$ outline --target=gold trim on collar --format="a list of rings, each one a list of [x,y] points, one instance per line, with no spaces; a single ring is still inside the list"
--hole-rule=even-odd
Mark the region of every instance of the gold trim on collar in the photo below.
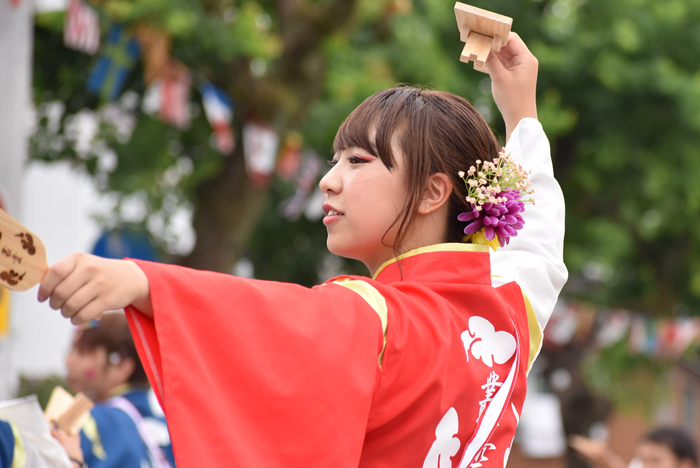
[[[385,262],[381,265],[373,275],[371,279],[376,279],[382,270],[390,264],[402,259],[412,256],[424,253],[447,251],[478,252],[483,252],[488,253],[489,247],[485,245],[477,244],[449,243],[442,243],[422,247],[409,251]]]

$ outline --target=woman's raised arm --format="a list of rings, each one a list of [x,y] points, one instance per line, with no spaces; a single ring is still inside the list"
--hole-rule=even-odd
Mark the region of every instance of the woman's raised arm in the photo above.
[[[549,143],[541,125],[537,120],[536,99],[536,87],[538,62],[518,35],[511,32],[508,44],[498,53],[491,54],[486,67],[492,79],[493,96],[505,120],[508,137],[506,148],[524,169],[531,172],[529,179],[532,183],[536,205],[528,205],[523,215],[526,224],[516,237],[511,238],[509,245],[499,249],[492,255],[492,272],[495,286],[512,281],[516,281],[530,301],[540,326],[544,328],[553,310],[560,292],[568,277],[568,273],[563,261],[563,249],[565,210],[564,199],[560,186],[554,177]]]

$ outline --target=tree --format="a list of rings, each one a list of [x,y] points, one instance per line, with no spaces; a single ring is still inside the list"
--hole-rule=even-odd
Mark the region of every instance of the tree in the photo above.
[[[700,167],[696,149],[698,142],[700,86],[695,70],[700,40],[694,25],[700,17],[698,2],[631,0],[617,2],[568,0],[516,2],[495,0],[473,4],[514,17],[514,26],[540,60],[539,116],[551,140],[556,171],[568,201],[566,260],[572,276],[566,292],[605,304],[666,313],[694,312],[700,303],[700,263],[695,225],[700,213],[697,178]],[[236,103],[236,126],[239,143],[241,122],[252,117],[273,123],[282,135],[293,130],[303,134],[306,144],[327,156],[336,130],[346,115],[372,92],[402,82],[422,84],[468,96],[501,135],[504,131],[490,96],[488,77],[457,61],[461,47],[451,5],[438,0],[346,1],[319,0],[226,2],[183,0],[168,2],[106,0],[98,4],[103,20],[149,25],[169,32],[173,37],[172,55],[229,93]],[[151,217],[171,214],[177,205],[192,203],[198,244],[182,264],[227,272],[244,251],[255,260],[259,270],[281,278],[313,283],[315,267],[322,257],[323,227],[302,221],[292,225],[272,213],[291,188],[278,181],[263,191],[252,186],[245,174],[241,144],[232,157],[221,157],[207,143],[211,131],[201,115],[187,131],[179,131],[139,112],[134,132],[128,143],[105,137],[118,156],[119,166],[109,174],[100,170],[99,159],[77,154],[65,132],[63,146],[51,147],[46,130],[37,134],[34,156],[42,159],[70,158],[86,166],[106,188],[123,194],[146,193]],[[100,107],[97,98],[82,91],[93,58],[65,49],[60,42],[61,17],[44,17],[38,21],[36,67],[37,103],[58,99],[66,105],[66,115]],[[127,88],[141,95],[144,86],[139,69],[133,72]],[[295,244],[302,247],[299,255],[287,249]],[[297,263],[305,265],[298,275],[294,270]]]
[[[697,225],[700,214],[700,78],[696,70],[700,59],[700,2],[676,0],[527,0],[474,0],[469,3],[513,17],[514,26],[540,60],[539,117],[551,141],[556,175],[564,190],[567,206],[565,259],[571,276],[564,293],[608,306],[618,306],[659,314],[696,314],[700,305],[700,241]],[[175,0],[96,1],[104,24],[118,20],[128,25],[145,24],[173,35],[172,55],[231,95],[236,105],[235,127],[239,143],[243,121],[254,118],[273,124],[282,135],[295,130],[303,135],[305,144],[328,157],[335,132],[345,117],[369,94],[397,83],[422,84],[468,97],[501,136],[504,130],[490,95],[490,79],[458,61],[461,46],[451,4],[440,0],[264,0],[253,1]],[[256,277],[313,284],[318,281],[319,266],[327,260],[324,226],[304,219],[292,223],[279,216],[277,206],[294,189],[278,179],[265,189],[255,187],[245,175],[242,144],[231,157],[220,156],[208,143],[212,131],[201,114],[182,132],[138,111],[133,133],[128,141],[112,126],[104,124],[98,136],[103,148],[80,149],[72,132],[80,112],[104,113],[104,104],[83,90],[94,58],[64,48],[61,37],[62,15],[39,17],[36,34],[35,87],[41,121],[34,139],[34,157],[47,160],[69,159],[88,169],[105,190],[117,192],[127,201],[141,197],[149,208],[143,222],[168,245],[167,221],[182,206],[193,206],[197,245],[188,257],[172,260],[195,267],[228,272],[243,253],[255,263]],[[568,430],[585,431],[592,421],[589,416],[606,412],[580,385],[568,400],[578,412],[565,415]],[[144,93],[143,72],[137,67],[126,86],[137,98]],[[566,362],[570,368],[578,365],[581,349],[562,351],[549,363]],[[64,112],[51,112],[46,103],[58,101]],[[115,152],[118,165],[114,167],[105,146]],[[350,262],[343,267],[361,273],[363,268]]]

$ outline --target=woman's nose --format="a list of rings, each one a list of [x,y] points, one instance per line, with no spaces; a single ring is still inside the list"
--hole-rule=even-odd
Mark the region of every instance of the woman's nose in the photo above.
[[[331,168],[323,177],[319,183],[320,189],[325,193],[339,193],[342,186],[339,175],[338,170],[338,165]]]

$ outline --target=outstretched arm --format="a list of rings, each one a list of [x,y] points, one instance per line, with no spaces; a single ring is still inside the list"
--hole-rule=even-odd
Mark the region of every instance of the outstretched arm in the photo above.
[[[486,67],[492,78],[493,95],[506,123],[508,138],[507,149],[516,161],[529,171],[536,204],[528,206],[523,214],[525,224],[516,237],[511,238],[509,245],[499,249],[492,255],[492,269],[494,287],[515,280],[531,302],[540,327],[544,328],[554,308],[558,296],[568,276],[563,260],[563,247],[565,210],[563,194],[553,174],[549,143],[537,118],[535,94],[536,96],[537,61],[517,34],[511,33],[508,44],[498,53],[492,53]]]

